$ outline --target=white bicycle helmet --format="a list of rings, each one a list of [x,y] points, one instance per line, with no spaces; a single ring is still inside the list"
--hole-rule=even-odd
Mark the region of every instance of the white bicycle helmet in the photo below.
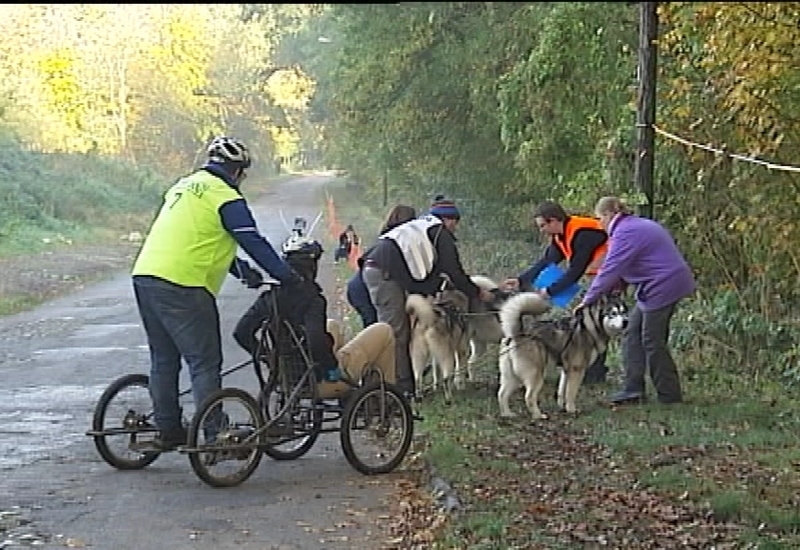
[[[210,161],[225,164],[230,164],[243,169],[250,168],[251,162],[249,152],[245,145],[237,139],[223,136],[213,138],[207,149],[207,153]]]

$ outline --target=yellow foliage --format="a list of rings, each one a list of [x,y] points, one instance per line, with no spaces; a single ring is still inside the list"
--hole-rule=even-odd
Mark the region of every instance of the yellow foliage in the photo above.
[[[73,110],[80,102],[80,88],[74,68],[76,63],[75,57],[70,50],[64,49],[42,54],[39,60],[38,67],[43,76],[43,81],[48,92],[52,107]]]
[[[763,152],[773,151],[778,144],[776,135],[787,133],[786,122],[781,114],[788,105],[781,105],[780,99],[791,81],[796,78],[796,61],[800,56],[800,28],[796,25],[800,11],[800,3],[751,3],[699,2],[695,3],[663,3],[660,8],[661,17],[668,25],[660,42],[663,52],[672,58],[682,70],[699,69],[705,72],[705,89],[699,93],[713,92],[718,99],[719,116],[733,116],[740,131],[738,136],[749,150]],[[672,86],[665,96],[672,101],[688,105],[696,103],[699,88],[690,86]],[[681,118],[685,117],[685,112],[679,111]],[[673,82],[679,81],[680,75]]]
[[[200,144],[211,134],[223,131],[236,132],[253,145],[273,153],[268,126],[301,124],[315,85],[303,72],[286,71],[272,79],[272,89],[268,91],[264,75],[275,62],[275,47],[288,31],[284,20],[289,18],[296,27],[304,25],[308,12],[318,8],[301,5],[251,5],[260,15],[246,20],[240,19],[240,5],[218,4],[58,4],[40,5],[21,4],[4,7],[0,24],[3,40],[0,44],[0,62],[4,77],[0,85],[4,125],[14,129],[30,147],[47,151],[96,151],[146,162],[156,156],[160,168],[164,168],[165,151],[175,151],[175,166],[192,160]],[[285,130],[275,130],[283,151],[292,154],[307,137],[303,129]],[[284,111],[291,111],[292,120],[287,123]],[[269,101],[266,95],[275,95],[277,102]]]
[[[36,66],[41,75],[41,79],[48,110],[53,113],[60,123],[61,128],[51,127],[47,137],[50,142],[49,146],[55,149],[71,151],[87,151],[89,144],[81,138],[83,121],[87,109],[84,92],[81,87],[78,75],[78,61],[74,52],[68,48],[62,48],[42,53],[35,57]]]
[[[300,140],[299,134],[294,128],[270,126],[269,131],[275,146],[275,150],[278,157],[288,158],[297,153]]]
[[[191,107],[198,101],[196,92],[205,87],[208,81],[207,71],[213,50],[209,47],[206,32],[201,20],[191,18],[189,13],[182,10],[172,12],[164,21],[161,30],[161,40],[150,48],[150,56],[159,76],[168,83],[167,90],[186,107]]]
[[[267,91],[278,106],[300,111],[306,110],[309,102],[315,91],[315,82],[298,68],[279,70],[271,75],[267,82]]]

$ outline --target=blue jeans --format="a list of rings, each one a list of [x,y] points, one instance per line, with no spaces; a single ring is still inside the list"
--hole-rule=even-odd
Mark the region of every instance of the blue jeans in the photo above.
[[[181,359],[185,360],[189,368],[194,402],[197,407],[212,393],[221,387],[222,356],[219,315],[215,298],[207,289],[183,287],[155,277],[143,276],[133,276],[133,285],[138,308],[147,336],[151,359],[149,389],[154,407],[154,420],[160,431],[174,433],[182,429],[182,420],[179,402],[179,374],[182,366]]]
[[[340,246],[336,248],[335,253],[335,261],[337,262],[341,259],[346,259],[349,257],[350,251],[349,247],[340,245]]]
[[[369,292],[363,280],[361,271],[359,269],[351,278],[348,282],[346,295],[348,303],[355,309],[361,318],[363,327],[364,328],[377,322],[377,311],[371,300]]]

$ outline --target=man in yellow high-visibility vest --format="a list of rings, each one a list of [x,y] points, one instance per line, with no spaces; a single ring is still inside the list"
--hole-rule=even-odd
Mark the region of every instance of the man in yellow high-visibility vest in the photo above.
[[[206,397],[221,387],[222,352],[219,315],[216,298],[228,272],[255,288],[262,282],[261,273],[236,256],[237,246],[241,247],[261,268],[285,285],[298,285],[302,280],[283,260],[258,230],[251,212],[239,189],[251,162],[248,150],[240,141],[227,137],[217,137],[207,146],[208,161],[201,169],[181,179],[165,192],[163,203],[140,250],[132,271],[134,292],[149,346],[151,362],[149,388],[154,407],[154,421],[160,432],[154,443],[164,451],[186,443],[186,432],[182,422],[178,396],[178,384],[182,358],[190,369],[194,402],[199,405]]]

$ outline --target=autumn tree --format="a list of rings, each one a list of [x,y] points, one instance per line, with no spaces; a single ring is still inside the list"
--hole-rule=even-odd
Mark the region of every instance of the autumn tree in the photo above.
[[[185,170],[194,160],[211,134],[225,132],[239,135],[251,144],[255,155],[270,165],[274,156],[297,156],[301,145],[298,136],[305,123],[305,108],[314,85],[297,67],[280,67],[274,60],[277,44],[286,33],[297,32],[316,9],[311,5],[174,5],[76,4],[72,5],[3,5],[0,26],[5,36],[0,48],[5,79],[0,90],[8,107],[4,112],[4,120],[29,146],[45,151],[93,152],[120,156],[138,162],[151,162],[169,172]],[[279,69],[291,69],[279,77],[270,78]]]
[[[665,29],[662,41],[662,80],[659,119],[664,128],[689,140],[746,156],[769,159],[778,163],[796,164],[799,135],[798,71],[800,3],[669,3],[660,10]],[[665,178],[664,195],[677,229],[687,234],[685,241],[695,258],[701,259],[707,283],[735,287],[743,298],[763,311],[770,311],[775,295],[792,296],[798,291],[793,281],[800,275],[800,259],[790,237],[797,226],[800,186],[795,173],[768,169],[761,165],[743,162],[664,140],[662,146],[683,165],[682,178]]]

